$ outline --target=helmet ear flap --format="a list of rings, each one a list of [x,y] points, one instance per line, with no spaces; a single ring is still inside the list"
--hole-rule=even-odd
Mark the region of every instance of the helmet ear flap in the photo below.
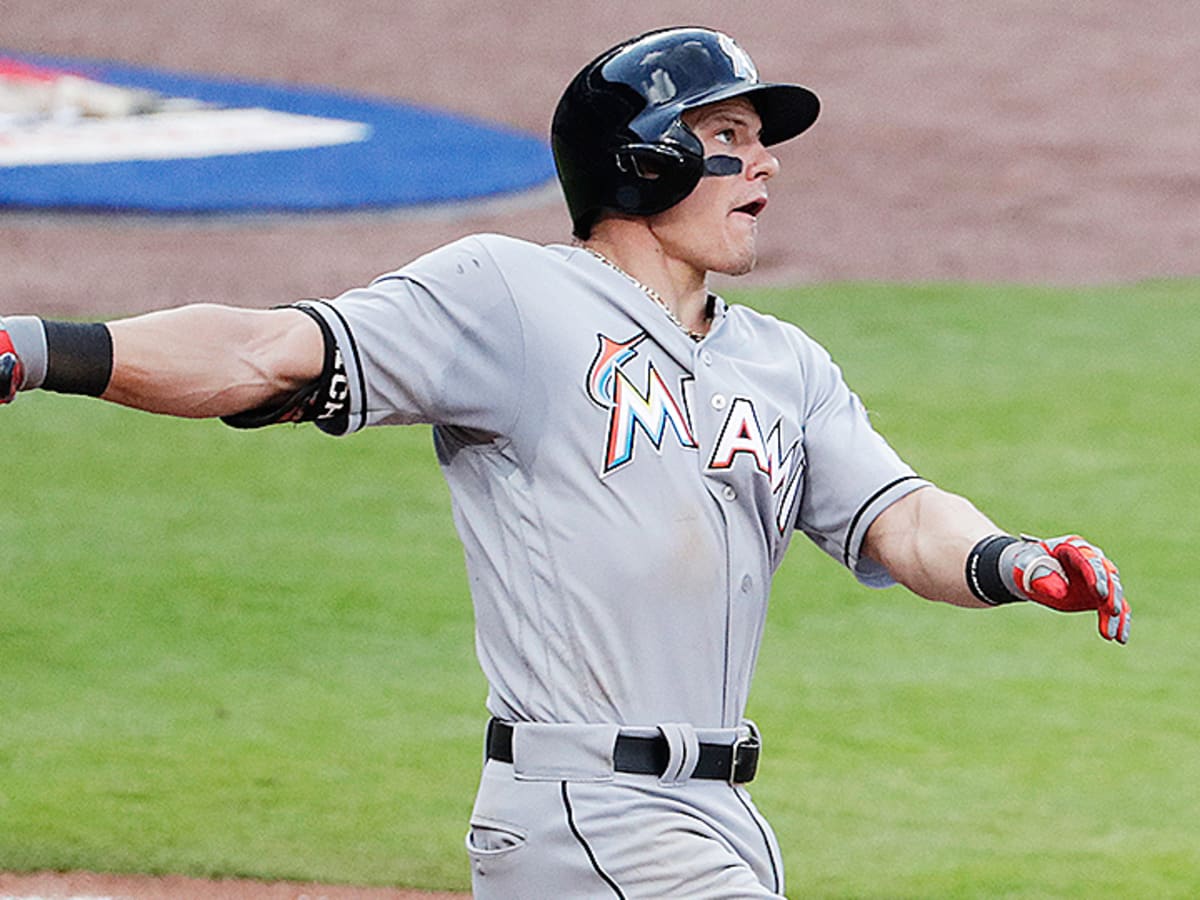
[[[630,143],[622,146],[616,150],[616,166],[621,173],[634,175],[643,179],[654,180],[661,178],[669,179],[687,171],[692,161],[690,155],[675,147],[660,144],[646,143]]]
[[[650,215],[669,208],[691,193],[703,175],[704,158],[677,146],[651,143],[629,143],[618,148],[615,153],[615,163],[618,174],[618,182],[612,198],[618,211],[639,215]]]

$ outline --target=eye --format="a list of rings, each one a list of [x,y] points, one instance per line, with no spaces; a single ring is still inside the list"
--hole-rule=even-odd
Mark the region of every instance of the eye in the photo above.
[[[736,143],[737,136],[735,128],[730,127],[718,131],[714,137],[717,142],[728,145],[732,145]]]

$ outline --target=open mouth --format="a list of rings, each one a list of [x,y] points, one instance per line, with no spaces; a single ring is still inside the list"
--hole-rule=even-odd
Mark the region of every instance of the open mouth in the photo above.
[[[735,208],[733,211],[737,213],[742,213],[755,218],[764,210],[767,205],[767,200],[764,198],[760,198]]]

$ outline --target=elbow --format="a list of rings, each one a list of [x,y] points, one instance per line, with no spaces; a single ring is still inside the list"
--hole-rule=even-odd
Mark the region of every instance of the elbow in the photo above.
[[[909,494],[884,511],[870,527],[864,540],[863,553],[884,566],[894,580],[919,596],[929,600],[964,607],[984,606],[971,593],[966,581],[965,564],[970,549],[982,536],[995,530],[994,526],[964,497],[930,486]]]
[[[325,348],[322,330],[308,315],[292,308],[261,312],[262,326],[256,329],[241,346],[239,352],[239,366],[245,375],[247,382],[257,384],[260,390],[273,398],[292,393],[320,377],[324,368]]]

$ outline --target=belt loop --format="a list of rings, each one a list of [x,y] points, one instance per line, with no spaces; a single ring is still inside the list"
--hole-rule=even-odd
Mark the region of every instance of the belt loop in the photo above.
[[[732,749],[731,769],[729,779],[731,784],[742,784],[753,780],[756,776],[762,747],[760,734],[757,725],[752,720],[744,719],[743,723],[748,729],[748,736],[739,737]]]
[[[603,782],[612,781],[614,776],[614,752],[619,730],[617,724],[584,724],[522,722],[512,725],[512,760],[514,777],[518,780],[535,781],[556,781]]]
[[[486,726],[484,744],[484,763],[493,758],[497,757],[496,749],[497,729],[500,724],[499,720],[494,717],[489,717]],[[511,732],[508,751],[509,761],[511,761]]]
[[[700,743],[694,727],[686,723],[666,723],[656,726],[666,741],[669,752],[667,764],[659,782],[663,786],[677,786],[685,783],[692,777],[700,758]]]

